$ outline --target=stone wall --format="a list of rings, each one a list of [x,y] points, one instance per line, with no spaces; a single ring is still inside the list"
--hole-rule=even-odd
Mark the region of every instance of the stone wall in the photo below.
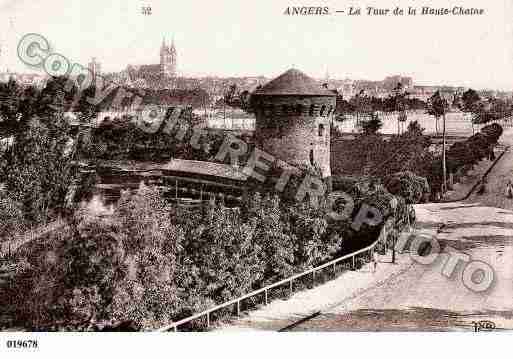
[[[331,118],[335,108],[335,97],[319,96],[271,96],[259,95],[255,101],[256,117],[256,126],[255,137],[259,147],[268,153],[292,165],[304,165],[309,166],[313,164],[321,169],[323,177],[331,177],[330,158],[330,136]]]

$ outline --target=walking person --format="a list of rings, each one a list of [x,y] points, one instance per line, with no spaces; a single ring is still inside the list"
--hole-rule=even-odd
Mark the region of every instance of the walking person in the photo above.
[[[377,252],[374,249],[372,257],[373,265],[373,273],[377,272],[376,271],[379,257]]]

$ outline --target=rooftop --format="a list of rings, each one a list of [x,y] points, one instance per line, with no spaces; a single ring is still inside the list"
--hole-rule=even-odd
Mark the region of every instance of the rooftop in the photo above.
[[[229,165],[203,161],[173,159],[168,162],[161,163],[145,161],[120,161],[116,160],[112,161],[100,161],[100,167],[108,167],[126,172],[138,172],[161,171],[179,172],[193,174],[229,179],[237,181],[246,181],[248,176],[243,173],[241,169],[239,170]]]
[[[174,159],[162,166],[162,170],[176,171],[188,173],[192,173],[211,176],[231,179],[241,181],[246,181],[248,177],[242,172],[242,168],[239,170],[229,165],[203,161]]]
[[[269,82],[259,89],[258,89],[253,93],[257,95],[299,95],[322,96],[335,96],[335,94],[327,89],[322,87],[318,82],[297,69],[292,68]]]

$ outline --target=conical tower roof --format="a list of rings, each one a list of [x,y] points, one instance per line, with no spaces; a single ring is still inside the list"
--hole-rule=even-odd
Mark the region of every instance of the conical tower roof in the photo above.
[[[292,68],[269,82],[254,92],[255,95],[299,95],[322,96],[335,96],[335,94],[327,89],[322,87],[319,83],[302,72],[296,69]]]

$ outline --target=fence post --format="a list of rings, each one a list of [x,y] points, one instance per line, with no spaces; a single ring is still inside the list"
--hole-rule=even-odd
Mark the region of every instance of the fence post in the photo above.
[[[265,305],[269,304],[268,303],[268,293],[266,288],[264,292],[265,296]]]
[[[315,286],[315,271],[316,270],[312,271],[313,279],[313,286]]]
[[[333,263],[333,272],[335,276],[336,274],[336,263]]]
[[[355,257],[353,254],[352,259],[352,267],[354,271],[356,269],[355,262]]]
[[[290,294],[292,297],[293,291],[293,280],[290,280],[289,284],[290,282]]]
[[[210,312],[207,312],[206,316],[207,320],[207,328],[211,327],[210,326]]]
[[[237,301],[237,317],[240,317],[240,301]]]
[[[174,326],[173,330],[174,328],[174,332],[177,332],[177,326]]]

